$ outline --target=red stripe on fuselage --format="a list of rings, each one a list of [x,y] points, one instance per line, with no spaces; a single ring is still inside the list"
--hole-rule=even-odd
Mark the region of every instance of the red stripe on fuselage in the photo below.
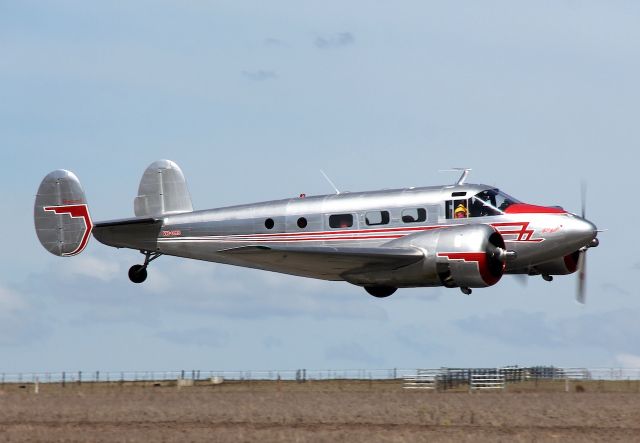
[[[164,242],[187,241],[191,240],[200,241],[241,242],[293,242],[316,241],[367,240],[394,239],[421,232],[458,226],[464,226],[464,224],[446,224],[442,225],[365,229],[352,229],[333,231],[291,232],[223,235],[214,235],[210,236],[159,238],[158,240]],[[524,221],[520,222],[502,222],[488,224],[493,227],[502,235],[514,235],[514,239],[505,239],[506,241],[527,242],[542,242],[543,238],[532,239],[535,230],[529,229],[529,222]]]

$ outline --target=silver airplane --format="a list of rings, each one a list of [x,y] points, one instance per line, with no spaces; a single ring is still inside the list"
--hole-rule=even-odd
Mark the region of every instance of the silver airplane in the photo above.
[[[585,258],[587,249],[598,245],[597,228],[584,217],[559,208],[525,204],[492,186],[465,183],[469,170],[463,170],[460,179],[453,185],[309,196],[206,210],[194,211],[183,173],[175,162],[161,159],[151,164],[143,174],[134,203],[134,217],[93,223],[83,189],[76,175],[66,170],[54,170],[42,180],[35,199],[34,217],[37,236],[45,249],[57,256],[73,256],[83,251],[91,235],[107,246],[139,250],[144,256],[144,262],[131,267],[128,274],[133,283],[145,282],[148,265],[162,254],[253,268],[318,279],[344,281],[360,286],[375,297],[388,297],[399,288],[445,286],[470,294],[472,289],[493,286],[506,274],[541,275],[545,280],[579,271],[577,300],[585,303]]]

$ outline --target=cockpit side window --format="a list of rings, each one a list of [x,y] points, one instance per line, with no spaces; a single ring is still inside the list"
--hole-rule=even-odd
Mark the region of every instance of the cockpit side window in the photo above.
[[[469,217],[469,207],[467,199],[458,199],[456,200],[450,200],[446,201],[445,206],[446,219],[454,219],[465,218]]]

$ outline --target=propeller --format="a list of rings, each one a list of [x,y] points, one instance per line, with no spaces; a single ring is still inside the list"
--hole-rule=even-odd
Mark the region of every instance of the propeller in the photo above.
[[[579,252],[578,260],[577,265],[578,270],[577,283],[576,299],[580,304],[585,304],[586,298],[586,248],[581,248]]]
[[[579,254],[577,264],[577,271],[578,273],[577,278],[576,301],[584,305],[586,301],[586,257],[587,247],[584,247],[579,250]],[[581,182],[581,217],[585,220],[586,212],[586,183],[583,179]]]
[[[586,213],[586,197],[587,187],[586,183],[583,179],[581,182],[581,216],[584,220]]]

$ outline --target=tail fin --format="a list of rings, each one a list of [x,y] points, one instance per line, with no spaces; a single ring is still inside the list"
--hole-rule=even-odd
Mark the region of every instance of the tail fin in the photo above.
[[[179,166],[171,160],[158,160],[150,165],[143,174],[138,191],[138,195],[134,201],[134,212],[137,217],[157,217],[168,214],[194,211],[184,176]]]
[[[93,227],[84,192],[78,179],[74,173],[64,170],[57,170],[50,173],[42,180],[36,196],[34,208],[34,219],[36,232],[39,240],[43,247],[53,254],[59,256],[72,256],[80,253],[86,247]]]

